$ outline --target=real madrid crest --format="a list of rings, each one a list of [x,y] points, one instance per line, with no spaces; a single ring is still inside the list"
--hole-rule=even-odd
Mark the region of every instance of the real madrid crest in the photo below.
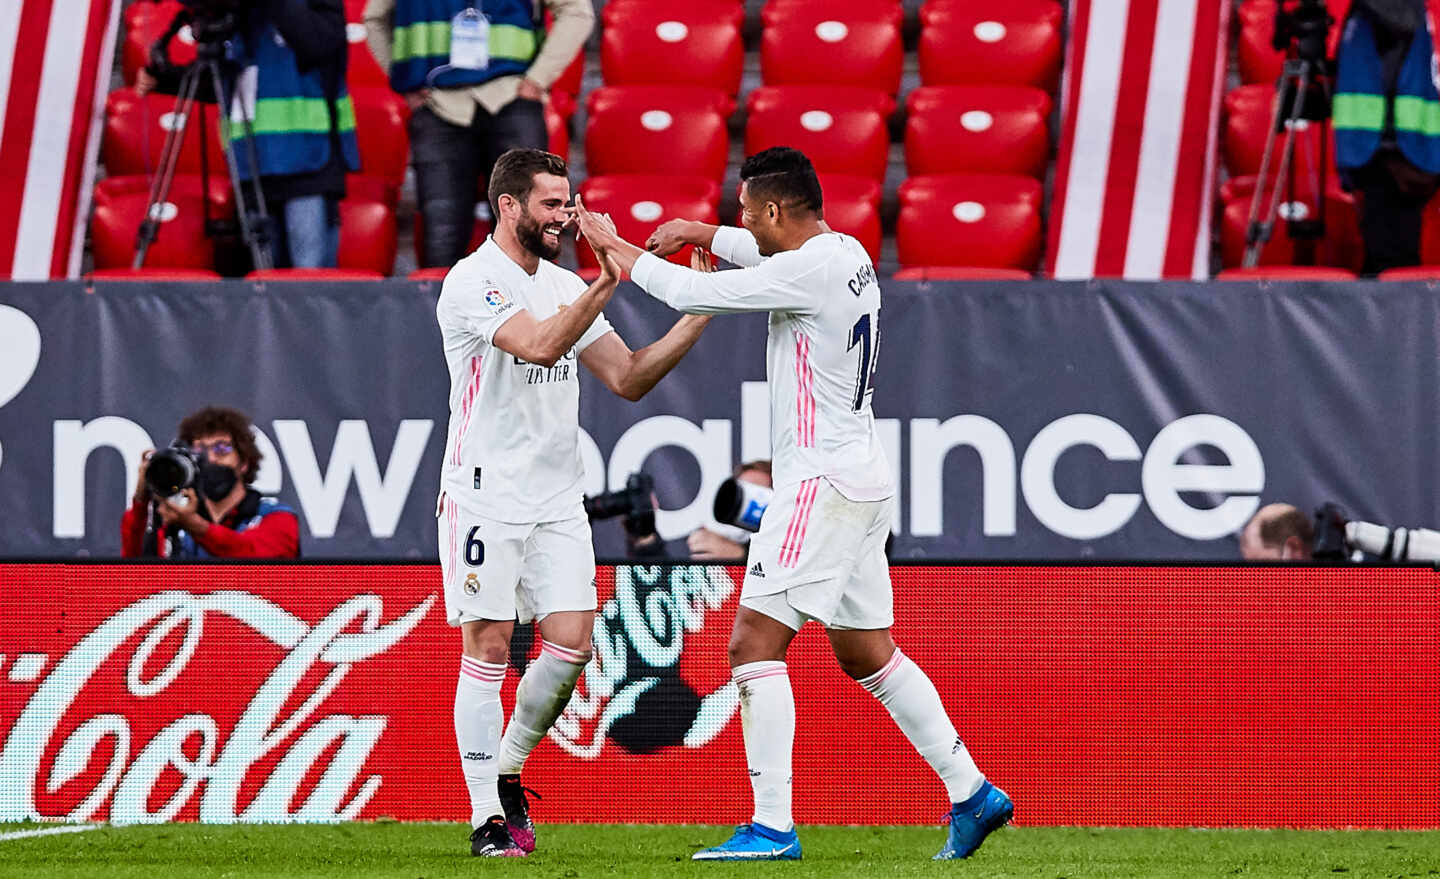
[[[472,572],[468,574],[462,588],[467,595],[473,596],[478,594],[480,587],[477,574]]]

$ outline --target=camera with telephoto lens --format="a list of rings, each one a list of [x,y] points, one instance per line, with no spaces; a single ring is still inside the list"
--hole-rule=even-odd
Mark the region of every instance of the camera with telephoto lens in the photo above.
[[[1315,559],[1350,561],[1402,561],[1440,563],[1440,531],[1421,528],[1391,527],[1375,523],[1352,520],[1341,506],[1332,502],[1324,504],[1316,510],[1312,555]]]
[[[1330,15],[1324,0],[1300,0],[1288,10],[1283,2],[1277,6],[1272,46],[1282,52],[1289,51],[1293,43],[1296,58],[1316,64],[1323,64],[1326,60],[1329,28],[1335,21]]]
[[[152,454],[147,465],[145,476],[146,485],[154,496],[165,498],[173,496],[188,488],[196,487],[201,473],[201,458],[188,447],[176,443]]]
[[[764,513],[773,498],[773,490],[769,487],[731,477],[721,484],[715,496],[712,513],[717,522],[738,527],[753,533],[759,531]]]
[[[619,516],[624,516],[624,528],[633,537],[644,537],[655,533],[655,523],[653,495],[654,489],[654,478],[643,471],[630,474],[624,488],[598,494],[584,498],[582,506],[591,521]]]
[[[188,13],[191,31],[197,43],[218,42],[227,39],[237,31],[239,23],[239,16],[244,6],[243,0],[180,0]]]

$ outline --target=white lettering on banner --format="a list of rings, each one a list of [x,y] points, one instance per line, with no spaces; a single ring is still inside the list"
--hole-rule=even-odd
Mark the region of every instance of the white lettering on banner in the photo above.
[[[735,590],[735,583],[721,566],[622,566],[615,569],[615,592],[596,616],[592,641],[595,653],[576,686],[572,699],[548,735],[565,752],[583,759],[595,759],[605,746],[607,735],[616,722],[633,714],[642,695],[658,685],[664,676],[676,677],[687,631],[696,633],[704,627],[707,611],[720,608]],[[738,691],[729,682],[699,698],[699,708],[680,741],[658,743],[702,747],[722,731],[738,706]]]
[[[115,416],[104,416],[85,423],[78,420],[56,420],[53,425],[53,536],[60,538],[84,537],[86,501],[85,482],[86,464],[91,453],[100,448],[113,448],[121,454],[125,468],[125,479],[116,509],[128,507],[129,495],[138,479],[141,454],[155,445],[146,430],[131,420]]]
[[[354,818],[382,784],[381,775],[368,776],[348,803],[343,801],[388,722],[385,716],[326,715],[309,726],[282,756],[244,812],[238,811],[239,791],[253,765],[299,730],[355,665],[400,643],[424,617],[437,599],[432,595],[392,621],[381,624],[383,605],[380,597],[365,593],[346,600],[313,626],[265,599],[245,592],[219,591],[203,595],[168,590],[133,603],[97,626],[58,662],[29,699],[0,748],[0,821],[42,819],[34,800],[43,758],[61,720],[86,684],[117,649],[150,626],[128,663],[126,681],[131,695],[149,697],[166,689],[183,673],[201,639],[207,614],[222,614],[242,623],[288,652],[260,686],[227,736],[211,715],[195,711],[178,718],[154,736],[127,767],[133,738],[127,718],[115,713],[100,714],[83,721],[60,746],[45,784],[50,794],[85,771],[97,746],[108,737],[115,741],[110,762],[97,784],[65,818],[76,821],[88,819],[114,791],[110,819],[119,824],[173,819],[204,783],[199,809],[202,822],[338,821]],[[308,796],[293,812],[289,809],[303,779],[337,740],[341,743]],[[322,681],[287,718],[279,715],[294,700],[299,683],[317,663],[330,666]],[[152,812],[147,806],[158,779],[171,766],[184,778],[170,798]],[[173,655],[147,679],[150,660],[168,634],[183,625],[184,637]],[[200,740],[193,757],[186,754],[186,743]]]
[[[1096,447],[1111,461],[1139,461],[1142,456],[1134,438],[1119,424],[1101,416],[1079,412],[1058,419],[1040,429],[1026,450],[1020,468],[1020,483],[1027,506],[1041,523],[1056,534],[1075,539],[1094,539],[1114,532],[1128,523],[1144,500],[1160,522],[1176,534],[1193,539],[1215,539],[1239,530],[1258,507],[1266,470],[1258,446],[1245,430],[1226,418],[1209,414],[1188,415],[1162,427],[1143,456],[1140,493],[1110,493],[1092,508],[1075,508],[1060,499],[1054,481],[1056,464],[1065,450],[1084,445]],[[911,535],[924,537],[942,534],[945,460],[951,449],[965,445],[979,453],[982,481],[982,534],[1008,538],[1016,534],[1015,446],[1002,426],[979,415],[959,415],[942,423],[934,419],[914,419],[910,425]],[[1176,463],[1198,445],[1217,448],[1230,463],[1213,465]],[[1208,510],[1193,507],[1179,496],[1185,490],[1230,495]]]
[[[433,420],[405,419],[399,425],[384,476],[380,474],[368,424],[362,420],[344,420],[339,423],[325,474],[321,474],[306,422],[299,420],[275,420],[273,426],[286,461],[311,534],[318,538],[328,538],[334,535],[348,486],[353,476],[372,536],[382,538],[393,536],[433,425]]]

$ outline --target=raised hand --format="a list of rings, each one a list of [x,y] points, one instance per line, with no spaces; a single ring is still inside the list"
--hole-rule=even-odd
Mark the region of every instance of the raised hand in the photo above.
[[[680,219],[672,219],[660,225],[649,237],[645,243],[646,250],[662,258],[676,252],[690,242],[687,234],[691,221]]]
[[[707,273],[715,271],[712,258],[709,252],[705,249],[697,246],[693,249],[690,259],[691,268],[696,271]]]

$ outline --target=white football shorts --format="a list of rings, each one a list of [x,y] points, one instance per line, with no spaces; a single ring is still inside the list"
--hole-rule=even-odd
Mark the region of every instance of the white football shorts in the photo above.
[[[888,561],[884,549],[891,525],[893,498],[876,501],[853,501],[843,496],[825,478],[814,478],[777,491],[762,519],[760,530],[750,542],[740,603],[797,630],[810,618],[831,629],[885,629],[893,625],[893,600]]]
[[[451,626],[474,620],[511,620],[526,623],[554,612],[595,610],[597,606],[594,552],[588,519],[583,516],[552,522],[521,524],[500,522],[465,511],[447,495],[440,500],[439,545],[447,620]]]

